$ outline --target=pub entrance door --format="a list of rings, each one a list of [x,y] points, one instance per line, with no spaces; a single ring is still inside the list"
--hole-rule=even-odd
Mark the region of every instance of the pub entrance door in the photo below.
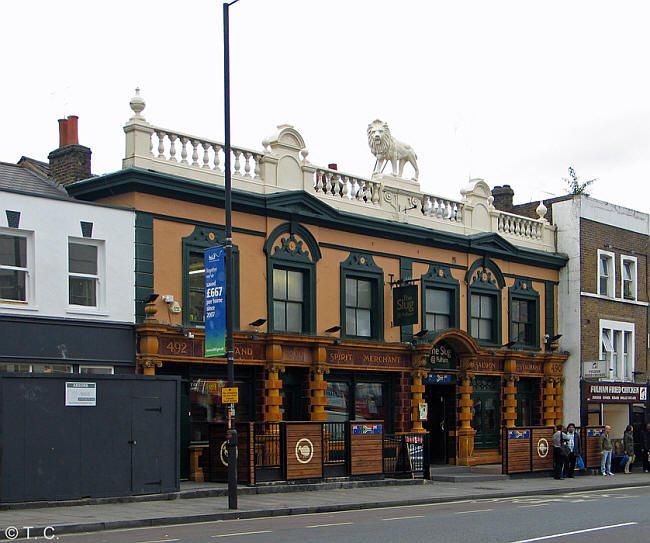
[[[455,385],[427,385],[425,391],[425,400],[428,405],[428,419],[423,425],[429,434],[430,463],[447,464],[450,458],[455,458],[455,443],[454,438],[449,436],[455,431]]]
[[[493,449],[499,447],[500,409],[500,378],[491,376],[475,376],[472,398],[473,402],[473,415],[472,426],[476,431],[474,439],[474,447],[477,449]]]

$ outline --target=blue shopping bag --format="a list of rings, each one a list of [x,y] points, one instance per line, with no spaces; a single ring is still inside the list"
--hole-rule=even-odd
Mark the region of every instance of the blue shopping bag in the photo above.
[[[581,456],[578,456],[576,463],[576,467],[578,470],[582,470],[585,469],[585,465],[583,460]]]

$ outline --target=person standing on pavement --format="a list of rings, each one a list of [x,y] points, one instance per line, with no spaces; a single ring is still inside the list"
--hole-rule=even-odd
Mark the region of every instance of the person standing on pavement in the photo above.
[[[579,433],[577,433],[575,423],[569,423],[567,427],[567,446],[570,452],[566,464],[566,476],[569,478],[573,478],[577,459],[582,454],[581,447],[581,441]]]
[[[624,454],[628,457],[624,468],[624,474],[630,474],[630,465],[635,461],[634,450],[633,427],[630,425],[628,425],[624,433],[623,440],[623,444]]]
[[[650,470],[650,423],[646,425],[646,429],[642,433],[642,456],[643,466],[644,472],[648,473]]]
[[[611,426],[606,425],[604,431],[600,437],[601,461],[601,473],[603,476],[608,475],[612,476],[611,465],[613,447],[610,434]]]
[[[554,473],[554,478],[559,480],[564,478],[563,474],[566,470],[566,466],[568,455],[567,456],[566,442],[568,438],[567,434],[563,432],[563,427],[561,424],[556,426],[556,431],[553,435],[552,439],[553,451]]]

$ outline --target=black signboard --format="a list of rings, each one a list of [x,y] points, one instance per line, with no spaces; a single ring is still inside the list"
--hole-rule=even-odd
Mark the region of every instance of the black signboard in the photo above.
[[[457,366],[457,355],[447,342],[441,341],[432,347],[429,358],[429,367],[435,370],[444,369],[455,369]]]
[[[418,289],[417,285],[409,285],[393,288],[393,326],[401,326],[411,325],[418,322]]]

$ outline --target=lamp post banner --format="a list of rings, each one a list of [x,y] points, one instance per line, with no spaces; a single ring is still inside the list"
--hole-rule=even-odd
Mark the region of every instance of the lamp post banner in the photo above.
[[[226,319],[225,286],[225,274],[224,247],[218,246],[204,250],[205,286],[205,357],[225,356]]]

